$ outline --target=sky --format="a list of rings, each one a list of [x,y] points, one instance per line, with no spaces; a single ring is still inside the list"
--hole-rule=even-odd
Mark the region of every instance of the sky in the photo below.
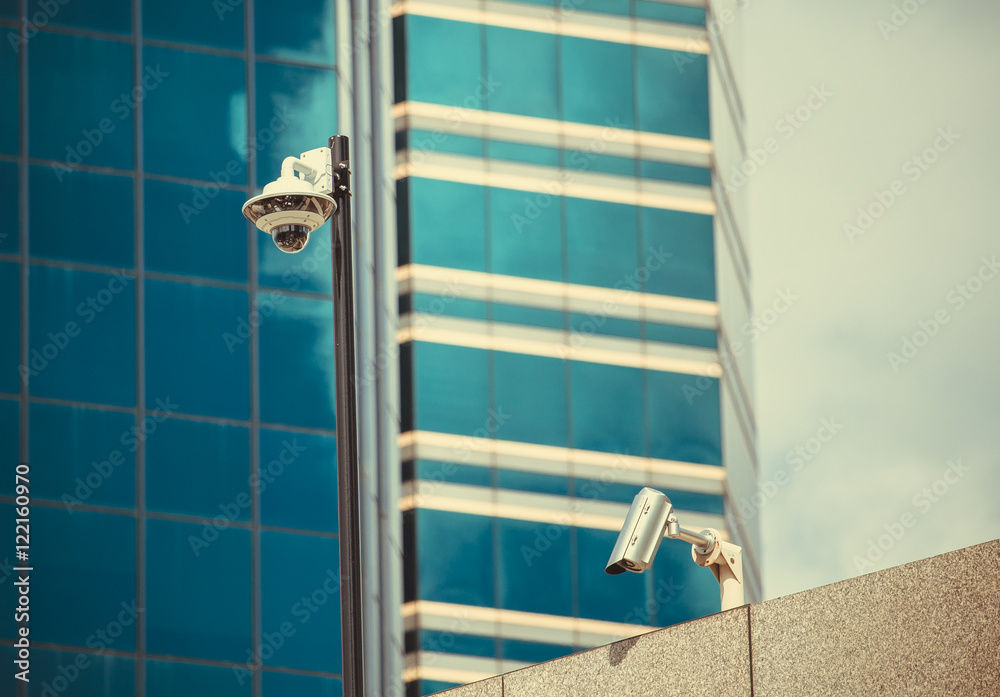
[[[748,181],[749,221],[747,228],[754,311],[766,329],[754,343],[761,513],[764,594],[773,598],[1000,537],[1000,108],[1000,3],[986,0],[843,0],[839,2],[751,0],[744,9],[743,83],[748,147],[759,148],[770,137],[780,143]],[[789,129],[779,120],[803,106],[801,128]],[[830,95],[818,109],[807,108],[813,87]]]

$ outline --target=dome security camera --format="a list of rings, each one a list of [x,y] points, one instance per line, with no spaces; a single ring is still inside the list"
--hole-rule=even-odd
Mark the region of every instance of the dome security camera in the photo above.
[[[334,180],[331,148],[325,147],[302,153],[301,158],[288,157],[283,161],[279,178],[265,186],[261,194],[250,199],[243,205],[242,214],[262,231],[271,235],[276,246],[284,253],[297,253],[307,245],[309,233],[320,227],[336,211],[337,203],[331,196]]]

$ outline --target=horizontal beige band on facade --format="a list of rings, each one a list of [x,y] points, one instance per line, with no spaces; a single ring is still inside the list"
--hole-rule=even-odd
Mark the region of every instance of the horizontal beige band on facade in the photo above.
[[[717,302],[638,292],[625,287],[632,284],[642,269],[653,275],[660,269],[652,269],[655,260],[652,254],[628,281],[623,279],[621,288],[607,288],[416,264],[408,264],[397,268],[396,277],[400,294],[413,293],[438,294],[445,303],[453,297],[527,306],[553,310],[648,321],[715,330],[718,324],[719,308]]]
[[[413,15],[543,33],[699,54],[709,54],[711,47],[705,29],[688,25],[631,17],[625,17],[604,13],[592,13],[573,8],[567,9],[493,0],[403,0],[391,6],[391,16]]]
[[[578,361],[715,378],[721,377],[722,371],[716,350],[675,344],[656,343],[587,333],[548,329],[443,316],[407,313],[400,317],[396,340],[401,344],[414,341],[524,354],[557,359]]]
[[[400,508],[403,512],[417,508],[502,518],[566,527],[578,527],[619,532],[629,508],[629,504],[598,500],[586,497],[572,497],[452,483],[431,479],[404,482],[401,493]],[[717,529],[724,540],[730,540],[723,516],[677,509],[677,515],[681,525],[687,528],[698,530],[709,528]],[[594,486],[608,486],[625,483],[612,478]]]
[[[435,631],[487,636],[572,646],[593,647],[653,631],[657,628],[643,625],[544,614],[424,600],[404,602],[402,609],[405,632],[420,628]],[[636,615],[640,617],[645,605],[637,600]]]
[[[430,651],[421,651],[406,654],[403,676],[406,683],[415,680],[433,680],[446,682],[465,683],[477,681],[530,666],[533,663],[503,659]]]
[[[726,470],[717,466],[571,448],[417,430],[401,433],[398,440],[403,461],[425,460],[483,467],[493,467],[533,473],[601,480],[611,479],[617,482],[639,486],[653,485],[666,490],[672,489],[718,495],[725,495]]]
[[[497,139],[569,150],[675,163],[706,168],[711,167],[713,146],[709,140],[625,129],[610,121],[604,125],[595,125],[422,102],[407,101],[393,105],[396,130],[412,129],[432,131],[431,143],[424,145],[423,141],[410,143],[410,148],[417,151],[432,151],[451,134],[488,139]]]
[[[396,179],[415,177],[528,192],[542,196],[561,196],[619,203],[628,205],[714,215],[717,209],[710,187],[551,167],[432,152],[405,150],[396,153],[397,163],[393,174]]]

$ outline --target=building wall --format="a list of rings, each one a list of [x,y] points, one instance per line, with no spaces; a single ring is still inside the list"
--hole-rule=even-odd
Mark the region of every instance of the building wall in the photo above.
[[[740,493],[752,486],[755,444],[747,369],[729,365],[726,343],[749,316],[747,269],[733,269],[736,222],[723,222],[721,192],[714,186],[715,137],[731,148],[742,122],[718,127],[717,73],[705,6],[700,3],[620,2],[530,3],[461,1],[394,4],[402,416],[401,437],[404,483],[406,678],[412,694],[424,694],[716,611],[718,584],[691,565],[687,548],[663,546],[655,569],[643,576],[608,577],[602,572],[629,502],[644,484],[668,491],[687,527],[714,526],[743,541],[733,515],[730,462],[737,468]],[[760,591],[752,539],[746,553],[751,598]]]
[[[886,695],[890,697],[937,695],[968,697],[1000,694],[1000,670],[996,658],[1000,649],[1000,615],[996,611],[1000,588],[1000,541],[993,541],[808,591],[735,609],[447,692],[449,697],[518,697],[530,695],[574,696],[661,695],[665,697],[712,697],[716,695],[775,697],[806,695]]]
[[[333,0],[184,2],[112,0],[0,2],[0,175],[7,218],[0,235],[0,445],[3,520],[13,520],[14,465],[31,464],[32,694],[131,695],[340,695],[340,627],[330,237],[326,224],[299,256],[283,255],[239,213],[244,201],[277,175],[281,158],[323,145],[345,120],[343,77]],[[0,652],[9,666],[17,627],[6,610],[0,623]],[[2,606],[12,608],[16,591],[5,561]],[[29,694],[5,672],[1,694]]]

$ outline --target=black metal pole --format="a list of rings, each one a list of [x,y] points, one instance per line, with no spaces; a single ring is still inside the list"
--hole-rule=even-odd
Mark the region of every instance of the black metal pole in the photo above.
[[[348,137],[339,135],[329,138],[335,178],[332,196],[337,202],[332,228],[333,287],[335,328],[335,368],[340,570],[343,695],[347,697],[364,697],[362,598],[359,483],[354,287],[351,218],[351,187]]]

